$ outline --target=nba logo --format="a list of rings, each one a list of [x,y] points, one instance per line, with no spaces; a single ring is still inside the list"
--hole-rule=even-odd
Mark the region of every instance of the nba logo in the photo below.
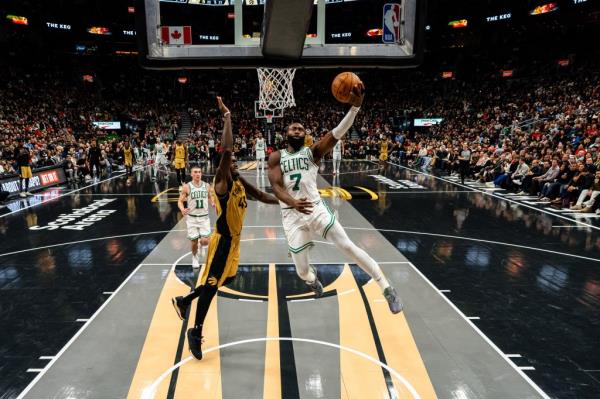
[[[383,20],[382,39],[383,43],[391,44],[399,42],[400,37],[400,21],[401,5],[397,3],[388,3],[383,6]]]

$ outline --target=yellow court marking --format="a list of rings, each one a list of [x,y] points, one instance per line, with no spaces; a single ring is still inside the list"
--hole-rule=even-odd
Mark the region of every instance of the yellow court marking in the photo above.
[[[128,398],[133,399],[139,399],[146,388],[163,372],[174,364],[178,344],[181,330],[181,323],[174,310],[170,301],[172,297],[185,294],[189,291],[183,287],[175,275],[174,270],[168,274],[156,307],[129,391]],[[157,390],[156,398],[166,397],[166,387],[162,386]]]
[[[378,194],[377,194],[373,191],[364,187],[360,186],[355,186],[355,188],[362,190],[366,192],[370,195],[371,195],[371,200],[376,200],[379,198]]]
[[[220,352],[218,349],[205,355],[201,361],[194,359],[179,368],[179,372],[174,399],[201,398],[222,399],[222,394]],[[204,341],[202,345],[203,348],[211,348],[220,346],[219,340],[218,327],[217,296],[215,296],[212,302],[205,320],[203,330]],[[187,339],[186,340],[182,354],[182,360],[190,355]],[[190,321],[187,328],[192,328],[195,313],[190,312]]]
[[[160,197],[169,192],[174,190],[178,192],[178,188],[169,188],[165,190],[152,197],[151,202],[158,202],[160,198]],[[167,194],[167,201],[170,202],[172,202],[169,197]]]
[[[180,283],[173,270],[168,274],[157,304],[128,394],[128,399],[140,399],[147,388],[166,370],[174,365],[182,326],[182,322],[177,316],[171,302],[171,298],[189,293],[188,288]],[[193,389],[194,395],[198,394],[207,395],[202,397],[221,399],[220,359],[219,350],[209,354],[200,362],[192,360],[179,369],[179,376],[177,381],[176,398],[190,398],[189,392]],[[216,299],[214,299],[207,316],[203,333],[207,339],[203,347],[211,347],[218,344],[218,332]],[[166,398],[171,377],[167,376],[157,388],[153,396],[143,396],[144,399],[157,398]],[[186,339],[182,353],[182,360],[190,355]],[[194,301],[189,313],[193,323],[197,301]],[[193,387],[190,387],[190,374],[194,374]]]
[[[348,265],[345,265],[343,271],[334,284],[339,293],[355,289],[353,294],[338,296],[339,310],[340,345],[354,349],[376,359],[378,358],[377,350],[373,339],[367,314],[362,300],[358,292],[358,286]],[[347,351],[340,351],[340,372],[342,397],[350,399],[379,398],[388,398],[388,393],[381,367],[371,362],[366,361]]]
[[[423,399],[433,399],[437,398],[436,394],[406,319],[403,312],[395,315],[390,312],[387,302],[381,300],[383,296],[377,284],[373,283],[362,286],[370,306],[383,350],[385,355],[387,365],[398,372],[409,381]],[[411,398],[410,394],[404,385],[393,379],[394,385],[401,398]]]
[[[280,355],[280,341],[267,341],[265,353],[265,365],[263,389],[263,399],[280,399],[282,392],[281,388]],[[268,294],[269,292],[267,327],[266,333],[268,337],[279,337],[278,300],[276,276],[276,269],[275,264],[269,264],[269,285]]]

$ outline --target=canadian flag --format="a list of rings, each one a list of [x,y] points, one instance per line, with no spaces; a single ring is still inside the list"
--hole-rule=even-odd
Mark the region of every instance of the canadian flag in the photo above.
[[[192,39],[191,26],[161,26],[161,39],[163,44],[172,45],[177,45],[192,44]]]

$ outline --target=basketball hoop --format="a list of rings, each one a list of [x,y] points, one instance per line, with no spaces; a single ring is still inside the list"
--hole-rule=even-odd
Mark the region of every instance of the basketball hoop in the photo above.
[[[259,109],[268,110],[282,109],[295,106],[295,101],[293,93],[293,80],[296,70],[293,68],[257,68],[260,89],[259,94]],[[268,115],[267,122],[270,123]]]

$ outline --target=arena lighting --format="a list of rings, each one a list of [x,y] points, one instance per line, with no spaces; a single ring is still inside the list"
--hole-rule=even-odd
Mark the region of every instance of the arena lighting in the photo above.
[[[570,60],[568,59],[562,59],[558,60],[558,65],[562,67],[565,67],[570,65]]]
[[[103,27],[91,27],[87,29],[87,31],[88,33],[98,35],[112,35],[112,33],[109,28]]]
[[[83,75],[82,78],[84,82],[93,83],[94,81],[94,77],[92,75],[86,74],[87,75]]]
[[[230,11],[227,15],[227,18],[230,19],[235,19],[235,13],[231,12]]]
[[[451,71],[445,71],[443,72],[442,73],[442,78],[447,79],[453,78],[453,72]]]
[[[376,29],[371,29],[367,31],[366,35],[370,37],[381,36],[383,35],[383,29],[375,28]]]
[[[135,13],[135,7],[133,6],[128,6],[128,13],[132,14]]]
[[[506,78],[508,77],[512,77],[513,75],[513,71],[512,69],[510,70],[503,70],[501,71],[502,77]]]
[[[534,8],[534,9],[530,11],[529,15],[539,15],[549,13],[555,11],[557,11],[559,8],[558,4],[554,2],[550,3],[544,4]]]
[[[466,19],[462,19],[460,20],[454,20],[449,22],[448,25],[455,29],[459,28],[463,28],[467,27],[468,23],[468,20]]]
[[[187,84],[188,80],[188,78],[184,76],[181,76],[177,78],[177,81],[181,84]]]
[[[18,16],[9,14],[9,15],[6,16],[6,19],[10,20],[13,24],[26,26],[28,25],[28,21],[27,17],[22,16]]]

